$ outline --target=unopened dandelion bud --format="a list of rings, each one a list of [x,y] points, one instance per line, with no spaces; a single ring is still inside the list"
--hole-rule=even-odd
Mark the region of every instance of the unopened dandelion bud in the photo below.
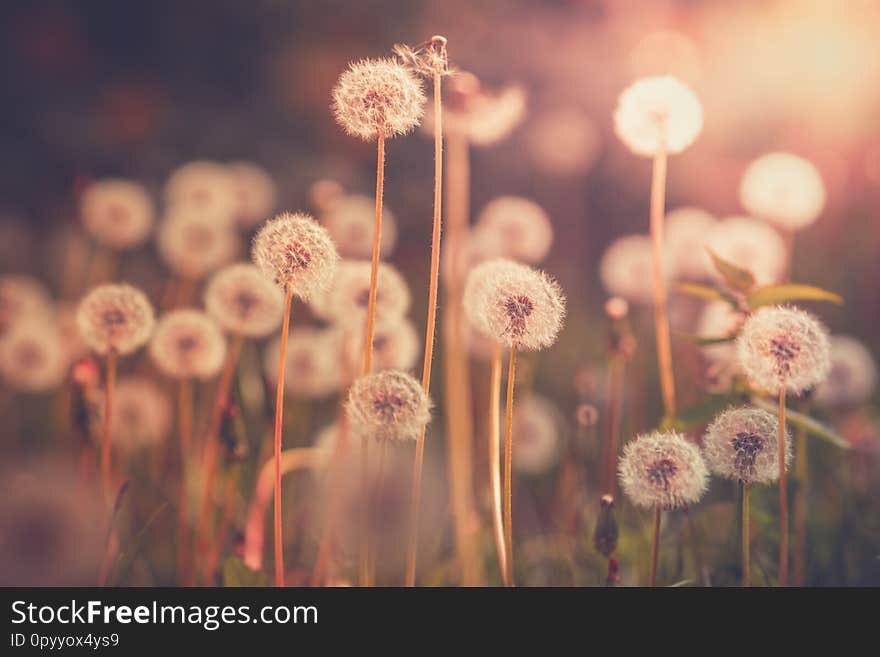
[[[593,544],[596,550],[606,558],[613,554],[617,547],[619,531],[614,508],[614,498],[609,494],[601,495],[600,502],[600,509],[593,535]]]

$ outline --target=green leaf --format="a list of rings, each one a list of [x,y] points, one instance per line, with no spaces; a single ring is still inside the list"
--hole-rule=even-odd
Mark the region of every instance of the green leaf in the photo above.
[[[254,571],[245,564],[243,560],[237,557],[231,556],[224,561],[222,571],[222,577],[224,586],[231,587],[264,587],[269,585],[268,577],[261,571]]]
[[[716,337],[699,336],[680,332],[675,332],[676,337],[689,342],[702,346],[708,346],[731,342],[736,339],[736,335]]]
[[[838,433],[832,428],[805,414],[786,408],[786,424],[792,427],[800,429],[808,434],[826,441],[841,449],[850,449],[851,445]],[[752,396],[751,401],[753,405],[773,413],[779,412],[777,404],[756,396]]]
[[[742,292],[747,292],[753,288],[755,284],[755,279],[751,272],[731,262],[720,257],[711,249],[706,248],[713,261],[713,263],[717,270],[731,287]]]
[[[684,282],[677,282],[674,287],[677,291],[692,296],[711,301],[720,301],[725,302],[737,309],[739,305],[736,298],[724,291],[708,285]]]
[[[826,301],[840,305],[844,304],[843,298],[835,293],[814,286],[799,284],[780,284],[760,287],[747,296],[746,300],[750,308],[755,309],[763,306],[780,304],[798,300]]]
[[[680,410],[673,421],[665,417],[661,425],[663,429],[674,429],[682,431],[706,424],[722,411],[731,405],[740,402],[742,398],[738,395],[726,394],[712,394],[693,405]]]

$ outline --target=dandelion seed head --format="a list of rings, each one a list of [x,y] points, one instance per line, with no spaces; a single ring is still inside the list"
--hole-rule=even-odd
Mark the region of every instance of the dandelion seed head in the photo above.
[[[672,279],[697,281],[705,279],[707,275],[705,260],[710,231],[716,223],[716,219],[706,211],[693,207],[680,207],[666,214],[664,241],[665,260]]]
[[[400,441],[417,439],[422,429],[430,420],[431,401],[419,382],[413,376],[398,370],[387,370],[363,376],[354,381],[350,389],[346,407],[346,411],[355,435],[369,437],[379,441],[385,440]]]
[[[170,435],[173,414],[171,401],[166,393],[153,381],[144,377],[130,377],[119,380],[114,390],[114,399],[112,416],[113,445],[125,451],[133,452],[155,446],[165,440]]]
[[[432,78],[436,75],[445,76],[453,74],[449,67],[446,47],[447,41],[445,37],[439,36],[433,36],[424,44],[414,47],[401,44],[397,44],[393,47],[393,51],[403,64],[410,68],[417,74],[425,77]]]
[[[779,425],[777,416],[762,409],[743,407],[728,409],[719,414],[707,428],[704,438],[703,454],[710,470],[719,476],[748,484],[759,483],[768,484],[778,479],[779,473],[778,431]],[[785,461],[787,469],[792,457],[791,438],[786,430],[785,441]]]
[[[517,84],[512,84],[497,90],[488,90],[481,86],[479,81],[474,75],[467,73],[457,73],[450,81],[444,105],[444,131],[464,135],[471,144],[484,147],[498,143],[510,135],[523,121],[526,115],[527,96],[524,88]],[[424,126],[425,131],[433,131],[433,110],[429,107]]]
[[[240,251],[241,246],[238,234],[230,224],[216,221],[212,215],[194,211],[172,210],[171,214],[162,221],[158,229],[157,244],[159,254],[172,271],[182,277],[193,280],[199,280],[215,270],[233,261]]]
[[[253,163],[240,161],[231,163],[226,167],[234,179],[237,198],[235,217],[239,225],[246,229],[253,228],[273,212],[277,204],[278,191],[274,181],[269,173],[263,168]]]
[[[421,353],[422,343],[414,324],[409,319],[397,317],[389,321],[378,321],[374,327],[373,342],[373,372],[392,369],[408,371],[415,367]],[[346,327],[351,336],[345,342],[348,366],[352,367],[359,363],[362,355],[364,339],[363,328],[356,326]]]
[[[748,217],[737,216],[724,219],[709,229],[707,240],[709,248],[720,257],[750,271],[754,277],[757,285],[765,285],[778,282],[782,279],[787,269],[788,255],[785,243],[776,230],[764,222]],[[704,247],[703,256],[708,276],[717,280],[722,278]]]
[[[0,559],[0,586],[75,586],[92,585],[103,553],[103,533],[95,530],[105,522],[102,498],[99,488],[82,480],[68,465],[55,461],[43,461],[16,466],[7,462],[0,473]]]
[[[662,150],[671,155],[680,153],[694,142],[703,127],[703,115],[701,103],[695,93],[681,81],[671,76],[658,76],[639,79],[620,94],[614,116],[616,134],[634,154],[651,157]]]
[[[560,431],[560,419],[558,409],[547,399],[534,393],[523,398],[514,406],[512,436],[513,444],[512,467],[522,474],[539,475],[549,472],[559,461],[562,451],[562,441]]]
[[[544,272],[504,259],[495,259],[477,266],[469,273],[465,286],[463,301],[466,314],[469,320],[478,331],[510,348],[536,350],[548,347],[554,343],[562,327],[565,311],[565,299],[558,284]]]
[[[68,363],[87,355],[88,347],[80,334],[77,323],[77,305],[72,302],[64,301],[58,303],[54,310],[52,323],[60,340],[65,359]]]
[[[51,299],[48,291],[44,285],[36,279],[29,276],[12,274],[0,276],[0,337],[4,334],[17,322],[29,318],[45,318],[51,314]]]
[[[308,214],[285,212],[266,222],[257,233],[252,246],[252,257],[255,263],[274,283],[306,301],[316,292],[325,290],[333,279],[339,258],[336,247],[327,230],[321,226]]]
[[[311,184],[309,191],[309,198],[312,206],[322,213],[329,211],[336,202],[343,198],[345,194],[343,186],[338,181],[330,179],[320,179]]]
[[[100,354],[107,354],[111,349],[121,355],[132,353],[148,341],[153,330],[155,321],[153,308],[145,294],[136,288],[124,284],[107,284],[94,287],[80,302],[77,312],[77,324],[82,338],[91,349]]]
[[[141,185],[126,180],[114,179],[107,179],[92,183],[83,192],[80,203],[80,216],[86,231],[100,244],[115,250],[126,250],[139,246],[148,238],[154,222],[154,207],[149,195]]]
[[[539,115],[529,129],[526,138],[527,147],[532,160],[538,168],[551,175],[565,177],[581,175],[589,171],[597,159],[601,145],[599,131],[593,121],[579,109],[567,107],[552,109]]]
[[[786,391],[796,395],[824,381],[831,367],[829,335],[826,328],[810,314],[793,307],[763,307],[747,318],[737,341],[737,359],[742,370],[751,381],[771,394],[777,394],[784,380]]]
[[[553,229],[548,215],[537,203],[521,197],[511,196],[501,196],[490,201],[482,210],[477,220],[476,229],[480,234],[478,239],[482,239],[495,247],[494,255],[535,265],[546,257],[552,245],[553,239]]]
[[[599,276],[607,293],[637,304],[649,304],[653,302],[653,265],[651,239],[646,235],[634,234],[618,238],[606,250],[602,256],[599,265]]]
[[[698,502],[706,490],[708,477],[706,465],[698,447],[676,432],[654,432],[640,435],[626,444],[619,462],[619,477],[623,490],[635,506],[646,509],[662,508],[667,510]]]
[[[280,290],[267,279],[259,268],[251,264],[240,263],[228,266],[214,274],[205,289],[205,308],[224,330],[230,333],[253,338],[261,338],[267,336],[278,328],[282,320],[284,299]]]
[[[325,226],[343,258],[364,259],[371,259],[375,219],[375,204],[373,199],[360,195],[345,195],[334,201],[320,217],[321,223]],[[380,254],[384,257],[388,256],[393,250],[397,240],[397,226],[394,214],[388,208],[383,208]]]
[[[339,389],[342,381],[341,370],[341,351],[342,345],[339,332],[334,330],[322,330],[306,327],[299,327],[290,331],[287,345],[285,367],[285,388],[294,397],[317,399],[328,397]],[[273,387],[277,382],[277,378],[280,349],[280,337],[270,342],[264,352],[263,366],[266,379]]]
[[[360,328],[368,312],[371,274],[371,262],[365,261],[343,260],[339,265],[332,283],[326,294],[312,300],[311,307],[318,317],[342,326]],[[394,266],[380,261],[378,268],[376,296],[375,315],[380,322],[390,323],[403,317],[408,312],[411,302],[411,296],[406,280]]]
[[[183,165],[174,170],[166,183],[164,192],[166,204],[170,207],[174,207],[184,212],[195,212],[201,215],[211,216],[215,221],[230,223],[234,220],[239,201],[237,180],[233,172],[227,167],[217,162],[205,161],[194,161]]]
[[[55,325],[33,317],[16,323],[0,340],[0,375],[5,383],[11,388],[27,392],[42,392],[58,387],[64,379],[69,361]]]
[[[818,218],[824,207],[826,199],[826,189],[820,173],[810,161],[790,153],[772,152],[759,157],[748,166],[740,182],[740,201],[750,214],[772,222],[785,229],[796,231],[811,225]]]
[[[187,379],[191,378],[208,379],[218,374],[223,364],[226,352],[226,341],[218,324],[208,315],[201,311],[190,309],[182,309],[169,312],[159,319],[150,345],[150,354],[158,369],[165,375],[178,379]]]
[[[380,134],[387,138],[406,134],[418,125],[424,112],[425,97],[420,83],[407,66],[392,59],[365,59],[351,64],[347,70],[341,74],[332,93],[332,107],[337,121],[348,134],[367,141],[374,141]]]
[[[857,406],[865,402],[873,393],[877,380],[877,370],[873,355],[862,342],[852,337],[843,335],[833,335],[830,340],[830,367],[827,379],[818,385],[812,398],[817,405],[827,408],[845,408]]]

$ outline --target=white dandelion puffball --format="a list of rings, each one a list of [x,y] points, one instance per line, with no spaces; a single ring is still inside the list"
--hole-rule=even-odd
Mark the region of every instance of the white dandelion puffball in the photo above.
[[[566,177],[581,175],[589,171],[598,157],[600,145],[600,137],[599,130],[591,119],[579,109],[571,107],[565,107],[558,109],[552,109],[539,115],[527,133],[527,147],[532,160],[538,168],[551,175]]]
[[[129,377],[119,381],[115,386],[112,416],[113,446],[124,450],[133,452],[159,444],[169,436],[172,426],[173,411],[171,401],[166,393],[153,381],[144,377]]]
[[[159,254],[172,271],[182,277],[193,280],[199,280],[215,270],[233,261],[239,253],[241,246],[240,240],[233,226],[224,222],[219,222],[210,214],[194,211],[173,210],[160,224],[157,236],[157,245]]]
[[[348,69],[341,74],[332,92],[332,108],[337,121],[347,134],[369,141],[375,140],[380,135],[387,138],[408,133],[418,125],[423,115],[426,100],[419,80],[406,65],[392,59],[364,59],[349,65]]]
[[[318,317],[344,326],[359,328],[364,322],[369,304],[371,272],[371,262],[343,260],[338,266],[332,283],[326,294],[313,299],[310,306]],[[390,322],[402,318],[409,310],[411,303],[411,296],[406,280],[394,266],[384,262],[378,264],[375,315],[380,322]]]
[[[29,392],[42,392],[58,387],[64,379],[68,363],[67,353],[54,324],[37,319],[26,319],[15,324],[0,340],[0,375],[5,383],[14,389]]]
[[[369,259],[372,255],[373,239],[375,223],[375,203],[373,199],[362,195],[346,195],[334,201],[320,217],[321,223],[325,226],[343,258],[362,259]],[[380,256],[387,257],[392,252],[397,240],[396,218],[392,212],[383,206],[380,245]]]
[[[787,271],[788,255],[785,243],[776,230],[763,221],[747,217],[737,216],[724,219],[711,228],[708,235],[708,247],[720,257],[751,272],[758,286],[779,282]],[[703,249],[707,272],[710,277],[720,280],[722,276],[715,267],[707,250]]]
[[[202,215],[209,215],[216,221],[232,223],[239,204],[238,185],[234,173],[228,168],[220,163],[207,161],[192,161],[174,170],[166,183],[164,192],[166,205],[187,212],[195,212]]]
[[[238,263],[227,267],[215,273],[206,286],[204,297],[206,310],[218,323],[227,332],[252,338],[262,338],[277,330],[282,321],[284,300],[281,291],[267,279],[255,264]]]
[[[706,462],[710,470],[719,476],[749,484],[758,483],[769,484],[779,478],[779,462],[778,439],[779,422],[776,415],[761,409],[743,407],[739,408],[729,408],[716,417],[706,430],[703,451]],[[787,469],[792,459],[791,438],[786,429],[784,444],[785,448],[785,463]]]
[[[447,94],[444,100],[443,117],[445,131],[464,135],[470,143],[476,146],[485,147],[496,144],[509,136],[525,119],[527,107],[527,96],[524,88],[518,84],[511,84],[496,90],[488,90],[482,87],[476,77],[471,74],[459,72],[449,80]],[[423,126],[425,132],[433,132],[433,110],[429,106]]]
[[[813,399],[817,405],[827,408],[843,408],[857,406],[865,402],[873,393],[877,380],[877,369],[873,355],[863,343],[853,337],[841,335],[833,335],[830,344],[830,358],[831,362],[828,378],[816,387]]]
[[[789,393],[797,395],[824,381],[831,367],[829,335],[826,328],[810,314],[793,307],[762,307],[745,321],[737,343],[737,355],[740,366],[748,378],[757,385],[771,394],[777,394],[784,381],[785,388]]]
[[[129,354],[144,345],[149,339],[154,327],[155,321],[153,308],[145,294],[139,290],[127,284],[105,284],[94,288],[81,300],[77,312],[77,326],[84,341],[91,349],[100,354],[107,354],[112,350],[121,355]]]
[[[80,216],[86,231],[100,244],[116,250],[125,250],[134,248],[146,241],[152,229],[154,221],[154,207],[149,195],[141,185],[126,180],[114,179],[107,179],[92,183],[85,190],[80,201]]]
[[[307,301],[316,292],[325,290],[333,279],[339,258],[336,247],[327,230],[321,226],[308,214],[285,212],[268,221],[261,227],[254,240],[252,248],[253,262],[278,286]]]
[[[29,276],[12,274],[0,276],[0,335],[2,335],[17,322],[27,318],[45,318],[51,316],[51,297],[45,286],[38,280]]]
[[[339,332],[332,330],[322,330],[306,327],[298,327],[291,330],[288,337],[285,365],[285,388],[292,396],[318,399],[330,396],[339,389],[342,381],[342,347]],[[267,382],[274,386],[277,382],[280,348],[280,337],[271,341],[264,351],[263,367]]]
[[[651,157],[661,151],[670,154],[680,153],[694,142],[703,127],[703,115],[701,103],[695,93],[686,84],[671,76],[660,76],[640,79],[624,90],[620,95],[614,115],[615,131],[617,135],[634,154]]]
[[[665,214],[664,252],[670,278],[682,280],[701,280],[706,278],[706,269],[705,260],[710,231],[716,223],[716,219],[706,211],[692,207],[682,207]]]
[[[417,439],[422,429],[430,420],[431,401],[420,382],[409,374],[396,370],[387,370],[360,377],[355,380],[350,389],[346,409],[354,434],[360,437],[369,437],[379,441],[384,440],[400,441]]]
[[[740,183],[740,199],[743,206],[750,214],[772,222],[782,228],[794,231],[803,229],[816,221],[824,208],[826,197],[826,189],[820,173],[810,161],[790,153],[772,152],[757,158],[746,168]]]
[[[708,478],[707,468],[699,449],[680,434],[674,432],[655,432],[640,435],[626,444],[619,462],[619,478],[624,492],[636,506],[645,509],[661,508],[667,510],[698,502],[706,490]]]
[[[170,377],[180,379],[196,378],[208,379],[218,374],[223,364],[226,352],[226,341],[220,328],[210,316],[200,310],[182,309],[169,312],[159,319],[150,345],[150,355],[160,371]]]
[[[562,326],[565,313],[565,299],[558,284],[545,273],[509,260],[495,259],[477,266],[469,273],[465,286],[463,301],[466,315],[473,326],[482,333],[508,347],[525,350],[537,350],[548,347],[554,343]]]
[[[634,234],[618,238],[604,251],[599,264],[599,275],[606,292],[610,295],[620,297],[632,303],[647,304],[653,303],[653,267],[652,244],[650,237],[646,235]]]
[[[562,453],[562,444],[560,432],[560,419],[558,410],[548,399],[535,394],[531,394],[517,402],[513,411],[513,423],[512,436],[513,444],[512,467],[520,473],[531,475],[539,475],[549,472],[558,462]]]
[[[480,233],[480,237],[495,245],[496,255],[529,264],[535,264],[545,259],[552,245],[553,239],[553,230],[549,217],[541,207],[531,200],[515,196],[502,196],[492,200],[486,205],[478,216],[475,230]]]
[[[238,161],[228,164],[227,168],[234,179],[237,199],[235,218],[239,226],[246,229],[251,229],[264,220],[275,210],[278,195],[278,191],[274,181],[269,173],[259,165],[249,162]]]
[[[97,530],[107,519],[100,488],[80,478],[69,465],[55,460],[23,464],[4,463],[0,476],[0,586],[93,586],[104,551],[105,539],[103,532]]]

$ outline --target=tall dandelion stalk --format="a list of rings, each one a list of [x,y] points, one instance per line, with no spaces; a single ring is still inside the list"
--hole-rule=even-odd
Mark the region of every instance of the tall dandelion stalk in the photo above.
[[[488,438],[490,479],[492,499],[493,532],[500,571],[504,579],[505,586],[511,586],[508,580],[507,555],[502,508],[502,497],[500,429],[500,401],[502,344],[496,343],[494,347],[491,368],[489,407],[489,434]]]
[[[282,428],[285,376],[286,352],[290,323],[292,299],[294,295],[306,299],[328,286],[334,275],[339,258],[336,248],[327,231],[309,215],[302,213],[283,213],[264,224],[255,238],[252,251],[253,260],[266,276],[283,289],[284,296],[278,371],[276,386],[276,398],[274,432],[274,538],[275,586],[284,586],[283,546],[281,496],[281,472]]]

